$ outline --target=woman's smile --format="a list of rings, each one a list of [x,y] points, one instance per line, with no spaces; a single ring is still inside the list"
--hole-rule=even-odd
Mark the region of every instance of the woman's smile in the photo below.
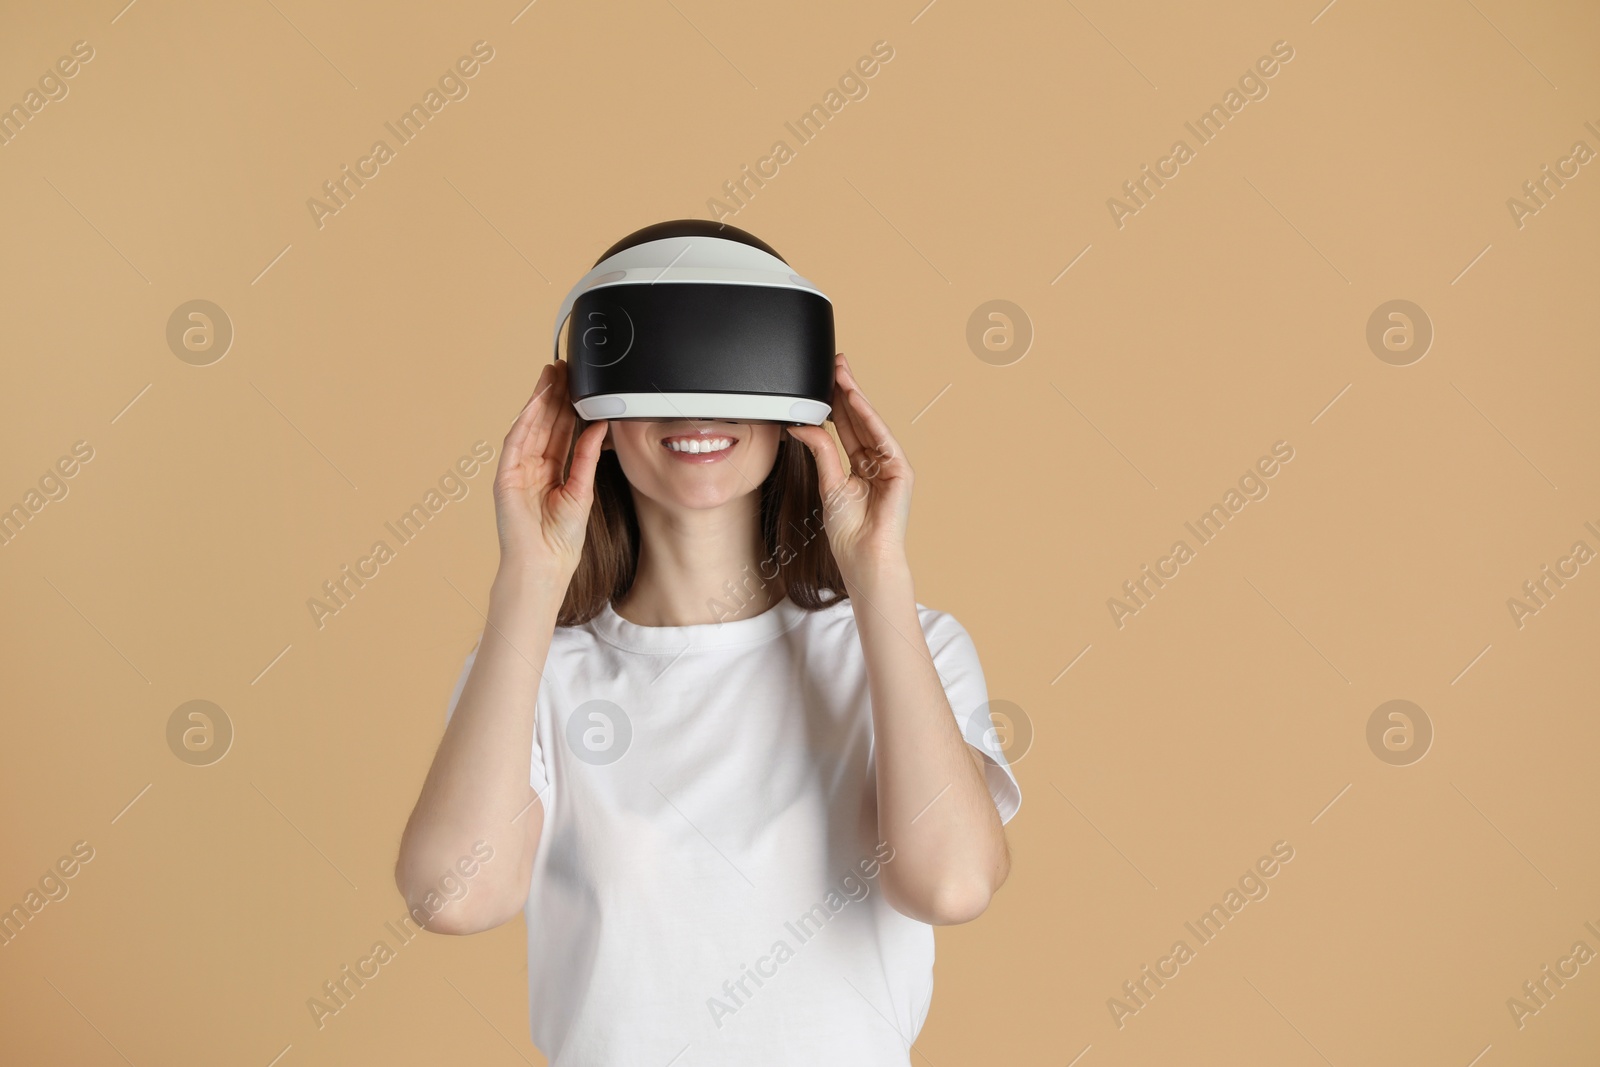
[[[674,460],[685,463],[706,464],[722,461],[730,455],[738,440],[732,436],[712,430],[706,430],[687,433],[673,434],[661,438],[660,442]]]

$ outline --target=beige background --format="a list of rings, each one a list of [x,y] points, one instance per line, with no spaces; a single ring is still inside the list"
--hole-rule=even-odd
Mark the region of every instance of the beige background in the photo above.
[[[305,604],[480,439],[497,446],[538,371],[559,297],[608,244],[642,224],[691,216],[775,142],[878,39],[895,57],[732,221],[768,241],[835,299],[839,342],[918,470],[911,546],[920,602],[953,612],[976,637],[994,699],[1015,702],[1032,726],[1010,883],[979,922],[940,931],[937,995],[915,1059],[924,1064],[1581,1064],[1600,1058],[1600,963],[1590,963],[1519,1030],[1505,1003],[1600,924],[1595,709],[1600,565],[1589,564],[1519,629],[1506,601],[1600,525],[1595,303],[1600,164],[1590,163],[1519,229],[1505,202],[1581,140],[1600,151],[1600,11],[1584,3],[1439,2],[1188,5],[749,5],[688,0],[615,4],[324,5],[288,0],[234,4],[7,5],[0,15],[0,102],[17,101],[79,39],[96,54],[0,153],[5,418],[0,421],[0,503],[9,508],[80,439],[95,455],[0,553],[6,671],[0,902],[9,908],[78,840],[95,856],[0,954],[6,1063],[112,1064],[543,1063],[527,1036],[522,922],[468,940],[427,936],[408,945],[319,1033],[304,1003],[402,914],[390,866],[496,563],[488,473],[319,630]],[[495,49],[469,88],[319,230],[305,204],[480,39]],[[1295,459],[1124,628],[1105,604],[1280,439]],[[1119,1030],[1106,1004],[1280,839],[1296,851],[1269,887]],[[1122,229],[1105,203],[1170,145],[1279,39],[1295,58]],[[237,332],[224,359],[202,368],[178,360],[164,338],[173,310],[193,298],[216,302]],[[167,748],[167,718],[193,698],[216,702],[237,731],[224,760],[192,767]],[[1366,345],[1368,316],[1394,298],[1421,305],[1437,334],[1420,362],[1390,366]],[[1436,733],[1425,759],[1393,767],[1367,747],[1367,718],[1391,698],[1419,704]],[[1036,334],[1020,361],[991,366],[967,347],[968,317],[994,298],[1020,306]]]

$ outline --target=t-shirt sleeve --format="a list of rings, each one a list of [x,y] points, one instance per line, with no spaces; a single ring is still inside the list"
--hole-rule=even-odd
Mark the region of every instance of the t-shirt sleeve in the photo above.
[[[1021,796],[1020,787],[1002,746],[1001,737],[991,717],[986,683],[975,645],[965,628],[949,613],[922,609],[924,631],[934,663],[958,726],[965,740],[985,757],[986,782],[1003,824],[1009,822],[1020,808]]]
[[[532,742],[530,769],[530,785],[539,796],[544,796],[548,787],[548,778],[543,761],[542,750],[535,730]],[[467,656],[449,699],[446,715],[447,726],[454,712],[476,659],[476,654],[481,644],[481,636]],[[541,692],[536,714],[542,718],[543,712]]]

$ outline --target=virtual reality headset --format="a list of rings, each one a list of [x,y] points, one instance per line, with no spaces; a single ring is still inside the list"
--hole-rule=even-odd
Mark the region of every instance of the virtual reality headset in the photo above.
[[[834,376],[834,327],[831,301],[813,283],[796,274],[772,248],[741,229],[704,220],[676,220],[639,230],[608,250],[564,298],[553,331],[554,358],[560,359],[561,327],[567,325],[568,392],[583,419],[730,419],[818,425],[830,415]]]

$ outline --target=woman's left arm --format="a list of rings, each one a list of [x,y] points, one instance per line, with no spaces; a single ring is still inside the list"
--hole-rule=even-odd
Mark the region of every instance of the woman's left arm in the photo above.
[[[879,834],[893,849],[893,861],[882,864],[879,877],[887,900],[901,913],[932,924],[969,922],[983,912],[1010,870],[1002,823],[985,779],[984,757],[963,738],[936,669],[919,617],[904,541],[912,481],[911,468],[884,423],[864,397],[841,353],[837,358],[833,421],[851,462],[847,474],[831,438],[821,427],[792,427],[789,432],[808,447],[817,461],[827,535],[849,592],[867,668],[874,732]]]

